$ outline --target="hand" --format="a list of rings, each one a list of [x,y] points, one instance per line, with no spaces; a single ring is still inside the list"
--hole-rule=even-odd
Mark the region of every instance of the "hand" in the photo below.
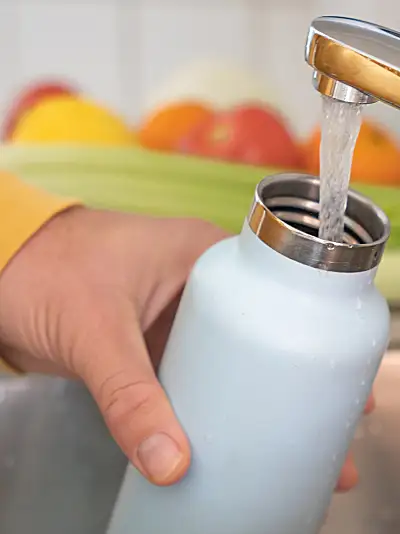
[[[73,208],[52,219],[25,245],[9,264],[0,277],[0,339],[3,346],[1,352],[12,364],[26,371],[49,372],[83,379],[96,401],[114,438],[134,465],[153,483],[163,485],[174,483],[185,474],[190,462],[190,450],[186,436],[178,423],[154,372],[160,361],[184,284],[195,261],[208,247],[226,236],[223,231],[207,223],[195,220],[161,219],[79,208]],[[346,462],[338,488],[348,489],[357,481],[354,465],[351,459]]]
[[[345,492],[351,490],[358,482],[358,475],[354,461],[351,451],[348,455],[342,470],[336,489],[339,492]],[[373,393],[371,393],[366,404],[364,411],[364,415],[369,415],[375,408],[375,399]]]

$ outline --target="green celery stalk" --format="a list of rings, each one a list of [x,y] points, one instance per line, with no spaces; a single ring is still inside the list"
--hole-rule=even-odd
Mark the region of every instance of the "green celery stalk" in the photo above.
[[[51,146],[3,146],[0,151],[0,167],[15,173],[28,182],[58,194],[75,196],[94,207],[148,214],[157,216],[198,217],[209,220],[232,232],[239,232],[251,202],[255,187],[262,177],[280,171],[272,168],[259,168],[169,154],[150,152],[140,148],[108,148],[55,145]],[[391,220],[392,232],[385,257],[378,274],[378,284],[386,296],[392,300],[400,298],[400,189],[358,185],[352,186],[369,197],[385,211]]]

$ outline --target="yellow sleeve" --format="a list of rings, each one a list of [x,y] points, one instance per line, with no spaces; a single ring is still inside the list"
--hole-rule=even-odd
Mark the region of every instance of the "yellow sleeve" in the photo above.
[[[22,374],[19,370],[10,366],[5,360],[1,358],[1,354],[0,357],[0,374],[5,374],[3,373],[15,375],[18,374]]]
[[[33,187],[6,173],[0,173],[0,272],[30,237],[54,215],[74,205],[81,204],[77,200],[58,197]]]
[[[81,204],[77,200],[58,197],[33,187],[6,173],[0,173],[0,272],[31,236],[53,216],[69,207]],[[0,371],[10,371],[10,367],[0,358]]]

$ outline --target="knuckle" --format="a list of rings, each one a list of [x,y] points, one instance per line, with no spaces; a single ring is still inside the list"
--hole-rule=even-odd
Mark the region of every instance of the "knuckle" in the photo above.
[[[206,221],[199,221],[198,224],[199,232],[202,237],[205,246],[209,246],[227,237],[229,237],[229,233],[223,229],[217,226],[210,222]]]
[[[185,229],[185,237],[186,245],[188,240],[190,240],[192,253],[196,255],[200,255],[207,249],[216,243],[229,236],[227,232],[219,227],[208,221],[197,219],[190,219]],[[196,238],[193,240],[193,235]]]
[[[209,221],[197,218],[193,218],[190,222],[193,231],[196,231],[202,235],[207,236],[213,236],[221,232],[221,230],[217,226],[210,222]]]
[[[124,418],[136,419],[150,416],[156,410],[160,397],[158,385],[148,383],[144,381],[125,380],[119,373],[104,382],[101,388],[100,401],[104,414],[108,421],[118,424]]]

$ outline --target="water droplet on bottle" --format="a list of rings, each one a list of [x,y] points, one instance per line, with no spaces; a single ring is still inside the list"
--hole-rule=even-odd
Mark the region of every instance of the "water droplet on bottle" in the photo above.
[[[351,425],[351,423],[352,422],[348,421],[346,423],[346,429],[350,429]]]
[[[336,368],[337,364],[335,360],[331,359],[333,360],[330,360],[330,366],[332,370]]]
[[[365,379],[364,381],[363,379],[360,384],[360,386],[365,387],[366,383]]]
[[[377,343],[376,339],[373,339],[372,343],[372,347],[376,347]]]
[[[356,398],[355,403],[357,405],[361,404],[360,403],[360,399],[358,398]]]
[[[356,307],[357,310],[361,310],[362,306],[362,302],[360,298],[357,298],[357,302]]]

